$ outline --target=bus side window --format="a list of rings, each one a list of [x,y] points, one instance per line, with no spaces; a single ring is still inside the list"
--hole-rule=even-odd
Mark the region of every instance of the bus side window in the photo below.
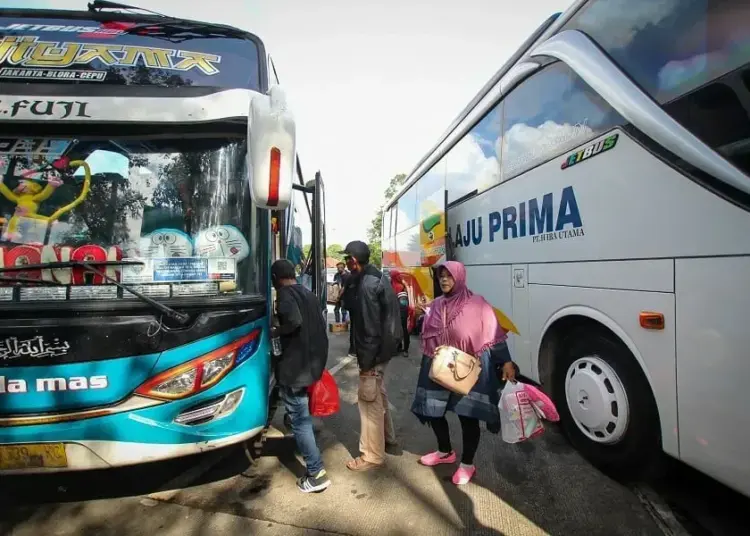
[[[417,194],[415,186],[411,186],[399,199],[397,205],[398,209],[397,224],[397,234],[412,227],[417,224],[418,219],[417,210]]]
[[[446,158],[443,158],[422,176],[416,184],[417,192],[417,206],[419,221],[421,224],[427,218],[443,211],[445,180]]]
[[[563,153],[619,125],[626,121],[566,65],[560,61],[546,67],[517,86],[504,100],[502,126],[499,138],[496,142],[502,153],[501,172],[503,182],[532,168],[559,156]]]
[[[500,182],[500,155],[498,142],[498,134],[501,130],[502,102],[492,109],[484,118],[453,147],[445,158],[446,173],[445,186],[448,191],[448,203],[451,203],[475,191],[480,192]]]
[[[621,68],[662,105],[750,62],[750,1],[705,0],[592,0],[566,24],[565,29],[575,29],[583,31],[608,53]]]

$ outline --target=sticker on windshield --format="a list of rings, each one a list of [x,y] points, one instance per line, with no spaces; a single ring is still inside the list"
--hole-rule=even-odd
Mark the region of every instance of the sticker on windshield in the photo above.
[[[0,41],[0,48],[4,53],[1,58],[3,63],[12,61],[12,65],[3,65],[0,69],[0,78],[30,79],[39,78],[55,80],[89,81],[98,82],[106,80],[109,73],[116,73],[116,68],[131,68],[142,67],[179,73],[196,72],[206,76],[218,75],[222,56],[218,55],[181,49],[173,49],[106,43],[84,43],[60,41],[47,41],[33,35],[24,36],[5,36]],[[94,62],[106,69],[99,70],[87,69]]]
[[[56,158],[64,154],[67,149],[71,144],[71,140],[61,139],[33,138],[0,138],[0,158],[11,156],[30,158],[46,158],[44,159]]]
[[[614,148],[619,138],[619,134],[613,134],[613,135],[593,143],[584,149],[581,150],[566,157],[561,166],[563,170],[573,166],[592,157]]]
[[[172,257],[168,258],[139,258],[143,265],[124,266],[122,270],[122,281],[126,284],[171,283],[204,282],[213,281],[235,281],[236,275],[236,264],[235,259],[214,257],[209,258],[201,257]]]
[[[117,299],[117,287],[114,285],[97,285],[95,286],[74,286],[70,287],[70,300],[88,300]]]

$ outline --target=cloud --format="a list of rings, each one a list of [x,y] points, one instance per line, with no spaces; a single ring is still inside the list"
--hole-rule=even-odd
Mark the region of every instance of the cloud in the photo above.
[[[499,152],[494,152],[487,155],[481,146],[492,147],[486,138],[481,138],[472,132],[459,141],[449,153],[447,159],[447,167],[446,182],[449,193],[449,202],[459,198],[475,189],[482,190],[500,181]]]
[[[551,120],[548,120],[535,128],[524,123],[516,123],[497,140],[497,147],[502,149],[503,158],[502,162],[503,180],[538,163],[558,155],[565,150],[573,147],[593,137],[595,131],[585,122],[574,124],[567,123],[559,124]]]
[[[680,0],[637,0],[600,0],[596,2],[591,2],[578,18],[579,25],[586,29],[593,29],[598,41],[607,49],[624,48],[629,45],[637,33],[650,25],[659,26],[666,17],[675,13],[680,7]],[[597,29],[606,31],[596,31]]]

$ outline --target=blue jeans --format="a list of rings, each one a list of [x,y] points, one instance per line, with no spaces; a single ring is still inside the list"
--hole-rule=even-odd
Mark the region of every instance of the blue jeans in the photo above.
[[[338,323],[342,321],[346,323],[348,319],[348,311],[340,305],[336,305],[334,308],[335,322]]]
[[[280,394],[287,413],[291,420],[291,429],[296,441],[297,447],[305,462],[308,474],[313,476],[318,474],[324,467],[320,451],[317,445],[314,434],[312,418],[309,411],[309,398],[306,388],[296,389],[280,386]]]

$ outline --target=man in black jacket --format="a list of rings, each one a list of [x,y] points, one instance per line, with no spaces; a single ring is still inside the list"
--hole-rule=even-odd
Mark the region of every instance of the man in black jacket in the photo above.
[[[335,322],[338,323],[342,321],[346,323],[348,319],[348,310],[345,304],[342,303],[343,293],[350,275],[346,270],[344,261],[337,263],[337,271],[333,277],[333,283],[338,285],[339,289],[339,296],[335,305],[334,312]]]
[[[352,357],[356,357],[355,340],[354,318],[351,311],[356,307],[356,301],[357,297],[356,292],[356,284],[357,280],[349,273],[342,289],[340,298],[343,308],[347,310],[349,314],[349,345],[348,356]]]
[[[385,460],[385,447],[396,442],[385,388],[384,375],[387,364],[395,353],[402,336],[401,322],[398,302],[391,286],[376,267],[370,264],[370,249],[363,241],[349,242],[343,253],[351,274],[349,283],[354,293],[353,306],[350,312],[354,334],[355,349],[360,372],[358,392],[358,404],[361,422],[360,445],[361,455],[347,463],[347,467],[354,471],[363,471],[382,466]]]
[[[306,464],[307,474],[296,482],[298,487],[304,493],[321,492],[332,484],[327,476],[314,434],[312,420],[309,410],[308,388],[320,379],[326,366],[328,351],[328,339],[325,320],[321,314],[318,298],[305,287],[297,283],[294,265],[284,258],[274,262],[271,268],[272,281],[277,293],[277,317],[279,325],[272,328],[271,336],[281,338],[282,353],[274,362],[275,375],[298,449]]]

